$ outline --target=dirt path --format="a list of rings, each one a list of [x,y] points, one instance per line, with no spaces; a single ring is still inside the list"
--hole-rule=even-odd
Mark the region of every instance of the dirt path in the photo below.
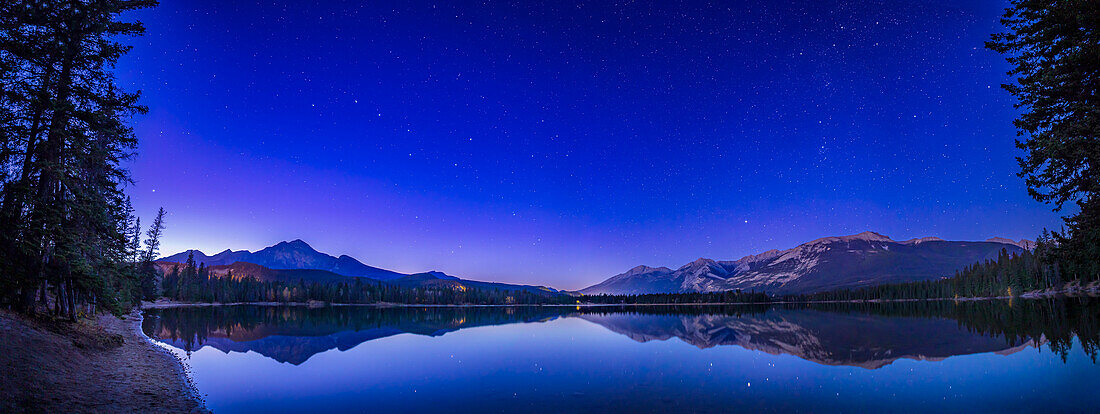
[[[150,343],[140,331],[140,313],[135,312],[122,319],[107,315],[73,324],[42,319],[31,319],[0,309],[0,412],[37,412],[98,413],[130,412],[185,413],[206,412],[201,403],[195,399],[179,362],[166,351]]]

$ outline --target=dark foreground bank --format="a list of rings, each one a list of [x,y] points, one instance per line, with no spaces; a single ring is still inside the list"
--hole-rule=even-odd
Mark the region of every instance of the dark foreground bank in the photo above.
[[[150,342],[141,331],[141,313],[135,312],[121,319],[110,315],[101,315],[93,319],[85,319],[74,324],[27,317],[0,309],[0,385],[0,412],[65,412],[88,413],[132,412],[185,413],[207,412],[189,384],[181,363],[174,356]]]

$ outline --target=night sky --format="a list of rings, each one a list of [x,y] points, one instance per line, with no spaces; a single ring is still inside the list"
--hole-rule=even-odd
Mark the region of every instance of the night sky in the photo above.
[[[129,15],[146,23],[148,32],[118,67],[122,86],[141,90],[150,114],[134,119],[141,148],[130,166],[136,184],[128,190],[145,223],[160,205],[170,211],[162,254],[196,248],[211,254],[227,248],[252,250],[299,237],[325,253],[351,255],[368,264],[404,272],[439,270],[465,278],[581,288],[639,264],[675,267],[699,257],[730,260],[772,248],[788,248],[819,237],[877,231],[898,240],[929,235],[955,240],[981,240],[994,236],[1033,239],[1043,228],[1060,226],[1056,213],[1029,198],[1016,166],[1013,98],[998,87],[1007,80],[1004,58],[982,47],[989,34],[998,31],[1003,2],[749,2],[714,5],[692,2],[503,3],[310,1],[162,1],[158,8]]]

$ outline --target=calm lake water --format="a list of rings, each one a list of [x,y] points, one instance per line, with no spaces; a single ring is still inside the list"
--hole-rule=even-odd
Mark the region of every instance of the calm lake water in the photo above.
[[[1100,409],[1100,366],[1095,362],[1100,335],[1100,300],[1070,299],[798,306],[716,306],[437,308],[328,307],[324,308],[238,306],[147,310],[143,330],[184,359],[209,408],[218,413],[251,412],[627,412],[832,411],[997,411],[1094,412]]]

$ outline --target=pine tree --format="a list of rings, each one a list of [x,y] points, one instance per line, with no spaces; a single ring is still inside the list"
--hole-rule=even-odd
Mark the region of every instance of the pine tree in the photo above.
[[[138,94],[119,90],[110,69],[128,49],[117,40],[144,32],[140,23],[118,21],[120,13],[154,5],[155,1],[131,0],[96,0],[74,1],[47,0],[43,1],[11,1],[0,4],[0,109],[0,163],[4,169],[0,214],[0,271],[5,277],[3,291],[6,300],[23,309],[33,309],[36,295],[49,287],[55,295],[55,313],[75,318],[77,303],[103,303],[117,310],[132,302],[133,272],[122,265],[126,258],[128,218],[121,189],[129,180],[120,164],[135,149],[135,136],[125,120],[146,110],[137,103]]]
[[[1038,201],[1053,204],[1055,211],[1060,211],[1067,202],[1079,206],[1079,212],[1065,217],[1066,231],[1052,234],[1057,244],[1051,251],[1054,258],[1063,262],[1073,278],[1093,280],[1100,276],[1100,197],[1100,65],[1100,1],[1014,0],[1001,20],[1008,31],[993,35],[986,47],[1003,54],[1013,67],[1008,74],[1016,77],[1015,83],[1002,86],[1018,99],[1017,107],[1024,110],[1014,123],[1022,139],[1016,145],[1026,153],[1018,159],[1021,170],[1018,175],[1026,179],[1030,194]]]
[[[164,216],[165,218],[166,213],[164,209],[160,208],[154,220],[147,233],[145,242],[146,246],[146,249],[143,255],[143,261],[148,262],[155,260],[159,252],[160,241],[160,237],[165,227]]]

